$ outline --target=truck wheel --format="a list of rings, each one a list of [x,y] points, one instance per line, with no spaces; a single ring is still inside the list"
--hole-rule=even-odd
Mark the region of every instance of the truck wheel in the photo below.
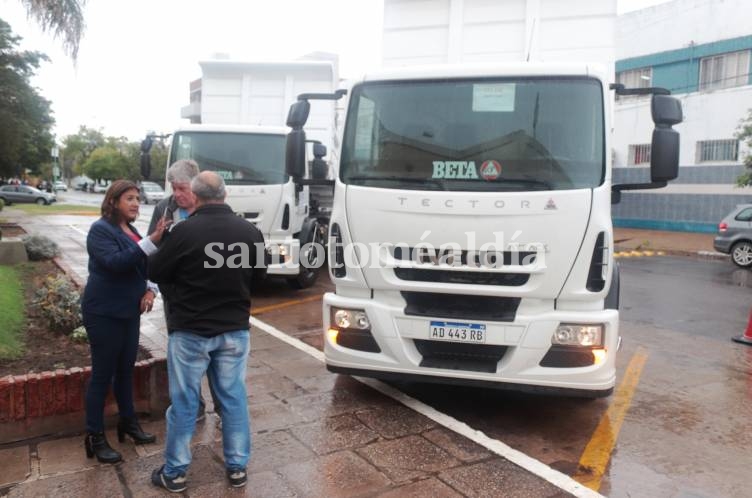
[[[752,267],[752,242],[746,241],[742,241],[734,244],[731,249],[731,253],[732,261],[738,266],[742,268],[748,268]]]
[[[316,222],[310,231],[306,241],[301,241],[300,268],[300,273],[295,277],[289,278],[287,281],[289,286],[295,289],[304,289],[313,286],[317,280],[320,267],[322,266],[326,256],[325,251],[317,248],[323,248],[324,237],[321,226]]]

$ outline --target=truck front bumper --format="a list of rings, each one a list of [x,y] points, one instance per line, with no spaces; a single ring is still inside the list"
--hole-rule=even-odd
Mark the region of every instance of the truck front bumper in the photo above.
[[[498,360],[483,371],[473,367],[464,370],[461,362],[428,362],[424,352],[438,342],[443,355],[452,349],[454,341],[435,341],[430,338],[430,322],[447,318],[405,315],[403,306],[396,299],[380,300],[344,297],[328,292],[324,297],[323,310],[325,336],[324,349],[327,366],[331,371],[382,378],[467,384],[537,392],[554,392],[577,396],[599,397],[610,394],[615,384],[615,355],[619,341],[618,332],[618,310],[582,311],[552,311],[526,316],[518,312],[514,322],[494,322],[470,319],[450,319],[454,322],[470,322],[486,326],[485,344],[477,345],[471,352],[461,344],[457,355],[471,356],[486,350],[499,352]],[[560,323],[604,324],[603,345],[593,364],[585,366],[540,366],[552,349],[551,338]],[[378,347],[369,351],[344,347],[331,326],[331,307],[366,311],[371,334]],[[338,334],[348,334],[349,330],[340,330]]]

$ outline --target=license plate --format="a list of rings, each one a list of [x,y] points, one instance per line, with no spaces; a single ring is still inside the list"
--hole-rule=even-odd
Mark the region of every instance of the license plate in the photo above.
[[[467,343],[485,343],[486,339],[486,324],[463,323],[455,322],[431,321],[429,328],[429,340],[438,340]]]

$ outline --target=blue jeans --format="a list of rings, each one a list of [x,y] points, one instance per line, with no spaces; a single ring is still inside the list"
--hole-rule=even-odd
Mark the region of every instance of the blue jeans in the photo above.
[[[167,358],[169,386],[171,405],[166,411],[165,475],[169,477],[185,474],[191,462],[190,442],[194,431],[199,401],[201,380],[205,372],[214,386],[221,415],[225,466],[229,470],[246,469],[251,449],[249,420],[245,380],[247,360],[250,348],[248,329],[229,332],[212,337],[206,337],[183,331],[174,331],[169,334]]]

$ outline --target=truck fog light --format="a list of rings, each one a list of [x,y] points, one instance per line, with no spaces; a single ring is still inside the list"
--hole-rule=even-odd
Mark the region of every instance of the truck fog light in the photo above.
[[[332,308],[332,325],[340,329],[370,330],[370,322],[364,310],[355,310]]]
[[[355,324],[357,328],[362,329],[370,329],[370,323],[365,312],[359,312],[355,314]]]
[[[554,333],[552,339],[552,344],[574,346],[590,347],[595,346],[602,346],[603,342],[603,324],[560,324]]]

